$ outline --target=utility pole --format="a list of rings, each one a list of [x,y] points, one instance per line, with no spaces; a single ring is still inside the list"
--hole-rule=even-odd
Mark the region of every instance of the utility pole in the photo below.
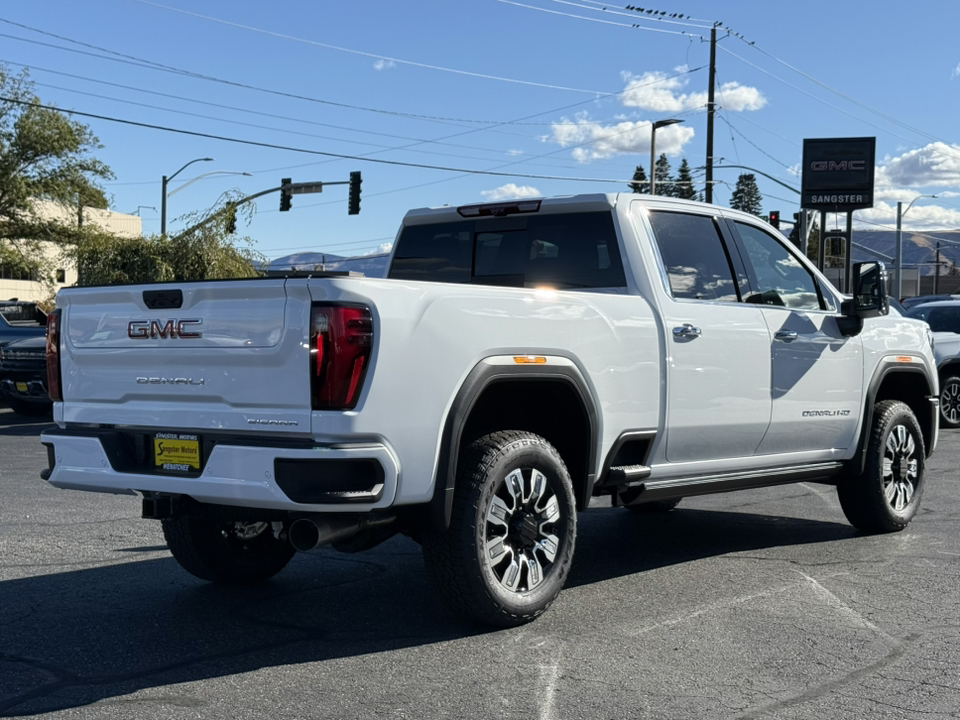
[[[939,240],[936,244],[936,255],[935,272],[933,290],[933,294],[938,294],[939,283],[940,267],[940,244]]]
[[[706,152],[705,199],[707,203],[713,203],[713,173],[714,133],[714,114],[715,110],[714,97],[714,90],[716,79],[716,25],[711,30],[711,40],[708,97]]]

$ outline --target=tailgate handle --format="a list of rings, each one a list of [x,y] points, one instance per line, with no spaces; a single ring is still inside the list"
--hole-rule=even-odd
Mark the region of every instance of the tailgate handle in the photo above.
[[[144,303],[148,309],[176,309],[181,308],[183,301],[182,291],[178,289],[172,290],[147,290],[143,291],[143,299]]]

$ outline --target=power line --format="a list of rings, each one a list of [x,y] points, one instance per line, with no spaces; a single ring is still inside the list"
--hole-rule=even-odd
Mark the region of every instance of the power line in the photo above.
[[[503,77],[406,60],[342,47],[276,32],[161,4],[147,0],[130,0],[138,3],[232,27],[304,44],[375,59],[417,67],[484,79],[550,89],[593,94],[614,94],[600,91],[549,84]]]
[[[73,110],[65,110],[51,106],[0,96],[0,101],[74,115],[150,129],[271,149],[323,156],[338,159],[344,159],[388,165],[462,173],[464,174],[582,182],[613,183],[627,182],[621,179],[597,178],[584,178],[515,173],[448,167],[398,161],[329,152],[243,139],[165,126]]]

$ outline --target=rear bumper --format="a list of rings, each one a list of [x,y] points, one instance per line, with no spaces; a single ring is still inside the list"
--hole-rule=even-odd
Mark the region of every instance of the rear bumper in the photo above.
[[[48,449],[49,468],[41,475],[57,488],[120,494],[150,493],[187,495],[200,502],[301,512],[356,512],[389,507],[395,500],[400,469],[396,456],[386,445],[378,443],[322,445],[298,448],[278,445],[226,443],[214,445],[204,460],[202,470],[190,475],[153,472],[147,462],[134,463],[124,456],[120,433],[105,431],[72,432],[64,429],[55,429],[42,433],[41,441]]]

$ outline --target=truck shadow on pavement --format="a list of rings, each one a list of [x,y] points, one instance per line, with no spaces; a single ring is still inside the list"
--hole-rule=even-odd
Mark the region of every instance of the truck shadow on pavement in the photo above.
[[[33,436],[38,438],[45,429],[55,427],[49,415],[36,417],[23,416],[8,410],[4,404],[0,404],[0,435],[15,436]]]
[[[266,667],[283,667],[430,645],[446,641],[482,642],[489,630],[466,625],[447,613],[429,586],[417,544],[400,536],[367,553],[349,556],[324,549],[296,557],[285,572],[266,585],[250,588],[224,588],[203,583],[186,574],[156,543],[110,549],[106,563],[98,567],[0,581],[0,716],[27,716],[84,706],[147,689],[248,673]],[[577,554],[567,588],[603,582],[657,568],[730,553],[840,540],[856,533],[842,524],[725,511],[686,509],[659,516],[635,516],[629,511],[607,509],[581,514]],[[564,596],[549,613],[571,613],[570,623],[583,616],[580,608],[564,607]],[[616,593],[610,593],[609,602],[620,603]],[[259,682],[253,675],[237,682]],[[636,591],[642,593],[642,573]]]

